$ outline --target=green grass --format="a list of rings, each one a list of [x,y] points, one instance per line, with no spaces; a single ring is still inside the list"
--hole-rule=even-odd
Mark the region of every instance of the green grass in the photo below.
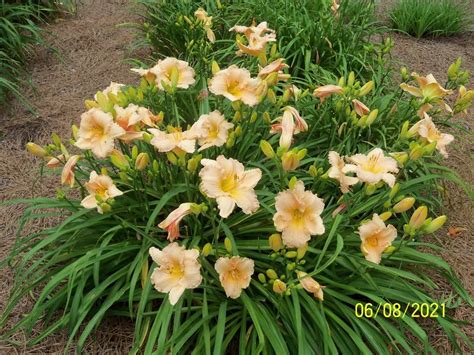
[[[390,10],[390,18],[393,28],[417,38],[431,36],[443,36],[452,35],[466,31],[472,22],[472,14],[469,10],[469,1],[461,0],[401,0]]]

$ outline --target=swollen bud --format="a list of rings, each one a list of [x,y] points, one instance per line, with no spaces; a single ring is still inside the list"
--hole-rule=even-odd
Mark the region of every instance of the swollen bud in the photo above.
[[[212,253],[213,249],[212,244],[210,243],[206,243],[203,248],[201,254],[204,257],[206,257]]]
[[[119,150],[115,149],[114,149],[110,155],[110,160],[112,164],[116,167],[121,170],[125,170],[129,168],[129,163],[127,159]]]
[[[282,294],[286,292],[287,287],[285,283],[279,279],[276,279],[273,283],[273,291],[278,294]]]
[[[147,166],[149,164],[150,160],[148,153],[144,152],[143,152],[139,154],[138,155],[135,162],[135,168],[140,171],[144,170]]]
[[[412,215],[410,220],[408,224],[410,228],[410,229],[414,230],[418,229],[422,226],[426,219],[427,218],[428,210],[426,206],[420,206],[420,207],[416,209],[414,213]]]
[[[282,243],[281,235],[277,233],[273,234],[269,237],[269,245],[271,249],[275,252],[278,252],[282,247],[283,246]]]
[[[28,142],[26,145],[26,148],[29,153],[34,155],[38,157],[45,157],[47,154],[46,150],[40,146],[32,142]]]
[[[266,273],[267,277],[271,279],[272,280],[274,280],[278,278],[278,276],[274,269],[268,269],[267,271],[266,269]]]
[[[268,141],[264,140],[261,140],[260,143],[260,148],[265,156],[270,159],[274,158],[275,156],[275,152],[271,145]]]
[[[360,89],[359,93],[359,97],[365,96],[367,94],[374,88],[374,83],[373,81],[369,81]]]
[[[388,211],[384,212],[379,216],[382,220],[383,221],[385,222],[386,221],[392,216],[392,212]]]
[[[425,232],[428,234],[433,233],[442,227],[445,223],[447,219],[447,216],[443,215],[438,217],[433,220],[424,228],[424,232]]]
[[[393,207],[393,212],[396,213],[401,213],[406,211],[413,207],[413,206],[415,202],[415,198],[411,197],[408,197],[403,199],[395,205]]]
[[[214,59],[211,64],[212,75],[213,73],[214,75],[220,71],[220,68],[218,64]]]

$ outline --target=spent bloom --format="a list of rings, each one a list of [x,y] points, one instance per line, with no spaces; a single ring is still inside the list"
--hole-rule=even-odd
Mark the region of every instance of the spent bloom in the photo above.
[[[280,58],[270,63],[264,67],[259,70],[258,76],[260,79],[264,79],[268,77],[269,75],[273,73],[277,73],[278,75],[277,77],[279,81],[280,80],[285,81],[289,79],[291,75],[287,74],[284,74],[282,70],[289,67],[288,65],[284,63],[284,59]]]
[[[178,238],[180,234],[179,231],[179,225],[181,221],[184,217],[193,213],[196,211],[197,205],[194,203],[181,203],[179,207],[174,210],[167,216],[165,220],[158,224],[158,227],[163,229],[167,231],[168,233],[167,239],[172,242]]]
[[[126,133],[119,137],[120,140],[127,142],[137,139],[141,139],[144,132],[140,131],[140,128],[138,127],[138,123],[142,122],[143,118],[138,112],[139,108],[136,104],[131,104],[124,108],[120,107],[119,105],[115,105],[114,108],[116,112],[115,122],[122,128],[123,128]]]
[[[330,151],[328,157],[331,167],[328,172],[328,176],[333,179],[339,180],[341,192],[346,193],[350,191],[349,187],[358,183],[359,182],[358,178],[345,175],[351,169],[345,164],[344,160],[338,153],[334,151]]]
[[[356,154],[350,157],[349,161],[355,165],[350,164],[346,165],[346,172],[355,172],[360,181],[370,184],[375,184],[381,181],[385,181],[392,188],[396,179],[394,173],[398,173],[397,163],[395,159],[385,156],[383,151],[379,148],[375,148],[366,155],[362,154]]]
[[[153,272],[151,276],[151,282],[157,291],[169,294],[169,301],[171,305],[175,305],[178,301],[186,289],[193,289],[198,287],[202,281],[202,277],[200,271],[201,266],[198,261],[199,252],[195,249],[188,250],[174,242],[166,246],[163,250],[153,247],[149,248],[149,253],[153,260],[158,266]]]
[[[302,287],[308,292],[313,294],[315,298],[316,298],[322,301],[324,300],[323,289],[326,286],[322,286],[315,280],[306,273],[302,271],[296,271],[296,273]]]
[[[150,142],[160,152],[170,152],[172,151],[178,154],[187,153],[193,153],[195,150],[195,145],[196,141],[194,135],[191,131],[185,131],[183,132],[179,130],[170,133],[164,132],[158,129],[149,129],[149,132],[152,133],[153,137]]]
[[[287,106],[283,108],[284,112],[282,116],[277,119],[279,122],[272,125],[270,133],[279,133],[281,134],[279,142],[279,145],[284,148],[288,149],[292,142],[294,134],[295,135],[308,130],[308,126],[305,120],[303,119],[295,108],[291,106]]]
[[[226,218],[231,214],[237,204],[245,214],[250,214],[256,211],[259,207],[259,203],[254,189],[262,175],[261,170],[257,168],[248,170],[245,170],[243,164],[236,160],[231,158],[227,159],[223,155],[219,155],[216,160],[204,159],[200,160],[203,167],[199,174],[201,179],[200,188],[203,193],[211,198],[215,198],[217,202],[220,216]]]
[[[244,34],[247,40],[247,44],[242,43],[240,40],[237,40],[237,44],[240,49],[235,53],[238,55],[247,54],[253,56],[258,56],[265,51],[267,43],[276,41],[275,31],[269,28],[268,27],[267,22],[262,22],[255,27],[255,21],[250,27],[237,25],[231,28],[229,31],[233,31]]]
[[[354,106],[354,109],[359,116],[363,116],[369,113],[370,111],[370,109],[364,104],[360,101],[356,99],[353,99],[352,102]]]
[[[239,68],[233,65],[226,69],[221,70],[214,75],[209,84],[209,90],[216,95],[221,95],[232,101],[236,101],[241,100],[245,105],[254,106],[259,103],[260,79],[251,78],[250,72],[247,69]]]
[[[103,212],[101,207],[101,203],[118,196],[123,195],[123,192],[118,189],[114,184],[112,179],[108,176],[103,174],[99,175],[93,170],[90,174],[90,180],[84,184],[89,194],[80,202],[83,207],[88,209],[97,208],[98,212],[102,214]]]
[[[227,297],[234,299],[240,297],[242,290],[246,288],[250,285],[251,277],[254,272],[254,261],[248,258],[235,256],[230,258],[226,257],[221,257],[216,261],[215,268],[219,275],[220,282],[224,289]]]
[[[367,260],[378,264],[380,263],[382,254],[385,249],[390,246],[397,236],[397,229],[392,225],[386,226],[383,220],[376,214],[374,214],[372,220],[364,223],[359,227],[358,232],[361,239],[361,250]]]
[[[73,187],[75,174],[74,173],[75,167],[80,157],[79,155],[72,155],[67,161],[62,171],[61,176],[61,184],[66,184],[70,186],[71,187]],[[54,158],[52,159],[56,159],[58,158]]]
[[[320,235],[324,233],[325,229],[321,215],[324,208],[324,202],[315,194],[310,191],[306,191],[302,181],[297,181],[293,187],[283,192],[279,192],[275,199],[276,214],[273,217],[274,224],[277,231],[282,232],[282,238],[285,245],[291,248],[297,248],[305,246],[310,239],[312,235]]]
[[[225,144],[227,140],[229,130],[234,127],[233,123],[228,122],[220,112],[216,110],[207,114],[201,115],[198,120],[192,126],[191,130],[195,135],[200,146],[199,151],[215,146],[219,147]]]
[[[124,129],[114,122],[111,114],[96,108],[92,108],[81,115],[81,119],[77,142],[74,144],[81,149],[91,149],[96,156],[100,158],[105,158],[114,148],[114,139],[120,137],[126,133]]]
[[[164,90],[163,83],[171,87],[175,86],[179,88],[187,89],[191,85],[195,83],[194,75],[195,76],[194,69],[186,62],[172,57],[168,57],[159,61],[156,65],[149,69],[131,69],[148,79],[154,79],[157,86],[160,90]]]
[[[417,134],[424,139],[429,143],[436,142],[436,148],[440,153],[443,157],[447,158],[448,154],[446,150],[446,146],[452,142],[454,138],[451,134],[441,133],[437,128],[428,114],[424,113],[424,118],[415,124],[417,128]]]
[[[328,97],[334,94],[342,94],[344,90],[342,87],[335,85],[329,84],[331,85],[326,85],[316,88],[314,92],[313,91],[313,96],[314,96],[320,99],[321,103],[323,103],[326,99]]]

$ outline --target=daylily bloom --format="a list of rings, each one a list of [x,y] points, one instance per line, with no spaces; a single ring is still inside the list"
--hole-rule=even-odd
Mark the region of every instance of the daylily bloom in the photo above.
[[[174,242],[166,246],[163,250],[153,247],[149,248],[149,253],[153,260],[158,266],[151,275],[151,282],[157,291],[169,294],[169,301],[171,305],[175,305],[178,301],[186,289],[193,289],[198,287],[202,281],[202,277],[200,271],[201,266],[198,261],[199,252],[195,249],[188,250]]]
[[[71,187],[73,187],[74,183],[74,173],[75,167],[80,157],[79,155],[72,155],[65,164],[61,174],[61,184],[66,184],[70,186]]]
[[[170,133],[163,132],[158,129],[149,129],[148,131],[154,135],[150,142],[160,152],[168,152],[172,151],[178,154],[189,153],[193,153],[195,150],[195,145],[196,141],[194,135],[191,131],[186,131],[182,132],[178,130],[174,132]]]
[[[85,186],[89,194],[80,202],[83,207],[88,209],[97,208],[98,212],[102,214],[103,210],[98,202],[101,203],[118,196],[123,195],[123,192],[118,189],[114,184],[112,179],[106,175],[98,175],[94,170],[90,174],[89,182],[85,183]]]
[[[248,258],[235,256],[231,258],[225,257],[221,257],[216,261],[215,268],[219,275],[220,282],[224,289],[227,297],[234,299],[240,297],[242,290],[246,288],[250,285],[251,277],[254,272],[254,261]]]
[[[359,116],[363,116],[369,113],[370,111],[370,109],[364,104],[360,101],[356,99],[353,99],[352,102],[354,106],[354,109]]]
[[[333,94],[342,94],[343,92],[343,88],[339,86],[335,85],[325,85],[315,89],[315,90],[312,95],[320,99],[321,103],[323,103],[327,97],[331,96]]]
[[[263,22],[256,26],[254,21],[250,27],[236,25],[229,30],[244,34],[247,40],[247,45],[243,44],[238,39],[237,44],[239,49],[236,53],[237,55],[241,55],[244,53],[248,54],[252,56],[257,56],[264,52],[268,42],[272,42],[276,41],[276,36],[274,30],[268,28],[267,22]]]
[[[110,113],[106,113],[97,108],[92,108],[81,115],[81,121],[78,135],[78,139],[75,145],[81,149],[91,149],[96,156],[100,158],[105,158],[114,148],[114,139],[126,134],[125,130],[113,121],[113,117]]]
[[[216,110],[208,114],[201,115],[198,120],[192,126],[191,130],[195,135],[198,140],[198,144],[200,145],[199,151],[215,146],[220,147],[226,143],[228,136],[228,130],[234,127],[233,123],[228,122],[220,112]]]
[[[346,165],[346,172],[356,172],[357,178],[361,181],[370,184],[375,184],[381,181],[385,181],[391,188],[395,183],[395,177],[392,173],[398,173],[397,163],[396,160],[390,157],[385,157],[383,151],[379,148],[375,148],[366,155],[362,154],[356,154],[350,157],[349,156],[349,161],[355,165],[350,164]]]
[[[156,65],[149,69],[131,69],[149,80],[155,80],[156,85],[160,90],[164,90],[163,82],[171,87],[175,84],[179,88],[187,89],[191,85],[195,83],[195,78],[194,80],[195,73],[193,68],[191,68],[187,62],[172,57],[168,57],[159,61]]]
[[[216,95],[221,95],[232,101],[236,101],[240,100],[244,103],[250,106],[255,106],[259,101],[259,92],[260,80],[251,78],[250,72],[246,69],[238,68],[235,64],[226,69],[218,71],[209,82],[209,90]]]
[[[445,89],[438,83],[432,74],[430,74],[425,77],[420,76],[416,73],[411,73],[417,82],[419,87],[415,87],[404,83],[400,84],[400,88],[405,91],[416,97],[423,98],[423,104],[420,108],[418,113],[421,118],[425,112],[432,108],[431,103],[440,104],[447,112],[452,112],[452,110],[442,99],[446,96],[452,94],[452,90]]]
[[[116,112],[115,122],[123,129],[126,133],[119,137],[120,140],[127,142],[137,139],[141,139],[143,136],[143,132],[139,130],[138,123],[142,121],[143,117],[139,115],[138,111],[139,107],[134,104],[130,104],[125,108],[123,108],[118,105],[113,106]]]
[[[109,86],[101,92],[106,96],[110,93],[114,95],[117,95],[125,85],[123,84],[118,83],[114,82],[111,82]],[[94,99],[97,100],[97,95],[98,94],[94,95]]]
[[[150,110],[144,107],[138,107],[137,112],[140,118],[140,121],[144,124],[150,127],[156,127],[158,122],[159,123],[163,121],[163,114],[154,115]]]
[[[308,292],[313,294],[315,298],[316,298],[322,301],[324,300],[323,290],[326,286],[322,286],[315,280],[306,273],[302,271],[296,271],[296,273],[302,287]]]
[[[278,80],[286,81],[290,78],[290,74],[284,74],[282,70],[282,69],[290,67],[288,65],[284,63],[284,59],[280,58],[272,62],[259,70],[258,77],[262,79],[263,79],[267,78],[270,74],[275,73],[279,74],[278,75]]]
[[[372,220],[364,223],[359,227],[358,232],[362,241],[361,246],[361,250],[367,260],[378,264],[380,263],[382,254],[385,249],[390,246],[397,236],[397,229],[392,225],[386,226],[382,219],[376,214],[374,214]]]
[[[194,14],[197,19],[202,23],[207,35],[208,40],[212,43],[214,43],[216,38],[211,28],[212,24],[212,16],[208,16],[208,13],[202,8],[197,9]]]
[[[424,118],[417,123],[418,131],[419,136],[423,138],[430,143],[436,142],[436,148],[440,153],[443,157],[447,158],[448,154],[446,150],[446,146],[451,143],[455,138],[450,134],[441,133],[432,121],[432,119],[429,115],[425,113]]]
[[[277,119],[281,122],[272,125],[270,133],[281,133],[279,145],[284,148],[289,148],[291,144],[293,139],[293,135],[295,135],[308,130],[308,126],[305,120],[303,119],[295,108],[290,106],[285,106],[283,116]]]
[[[254,188],[260,179],[262,174],[260,169],[256,168],[245,171],[243,164],[236,160],[231,158],[227,159],[223,155],[219,155],[216,160],[202,159],[200,163],[204,166],[199,173],[201,179],[200,188],[203,193],[211,198],[215,198],[217,202],[220,216],[226,218],[231,214],[237,204],[245,214],[250,214],[256,211],[259,207],[259,203]]]
[[[163,229],[167,231],[168,235],[167,239],[172,242],[179,237],[179,223],[184,217],[193,213],[193,207],[197,205],[194,203],[181,203],[178,208],[174,210],[168,215],[166,219],[161,222],[158,227]]]
[[[333,179],[339,180],[341,192],[346,193],[350,191],[350,186],[358,183],[359,182],[358,178],[354,177],[347,176],[346,173],[349,172],[349,168],[346,165],[343,158],[335,151],[329,151],[329,160],[331,167],[328,172],[328,176]]]
[[[276,214],[272,217],[277,231],[282,232],[282,238],[285,245],[290,248],[297,248],[305,246],[310,239],[312,235],[320,235],[324,233],[325,229],[321,215],[324,208],[324,202],[315,194],[310,191],[306,191],[302,181],[297,181],[293,187],[283,192],[279,192],[275,199]]]

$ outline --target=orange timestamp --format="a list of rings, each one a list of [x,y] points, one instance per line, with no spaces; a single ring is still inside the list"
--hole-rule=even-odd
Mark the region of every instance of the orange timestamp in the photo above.
[[[391,303],[381,303],[377,304],[369,303],[356,303],[354,309],[356,318],[376,318],[377,316],[381,316],[385,318],[402,318],[406,316],[413,318],[432,318],[445,317],[446,309],[446,305],[443,303],[407,303],[409,304]]]

